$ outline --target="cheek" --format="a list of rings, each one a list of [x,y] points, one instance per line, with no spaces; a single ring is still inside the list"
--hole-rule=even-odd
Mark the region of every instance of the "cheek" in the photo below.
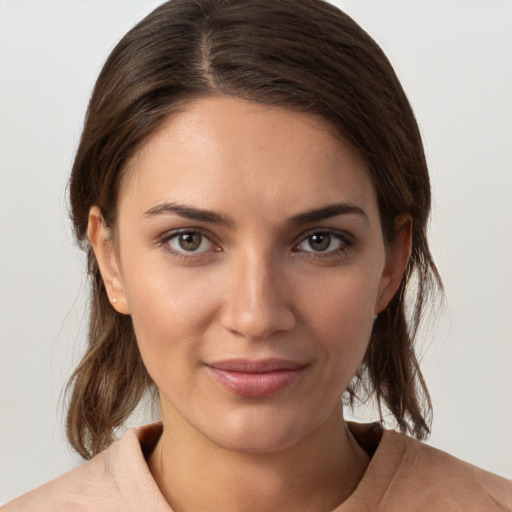
[[[350,268],[340,270],[327,275],[322,279],[316,279],[316,286],[308,288],[307,292],[308,302],[311,308],[311,314],[323,320],[326,325],[339,323],[343,325],[356,327],[360,324],[366,324],[368,319],[373,319],[375,308],[377,302],[380,283],[380,276],[374,265],[355,265]]]
[[[214,289],[206,279],[194,278],[193,273],[197,274],[197,269],[184,269],[167,264],[162,256],[142,258],[132,253],[129,261],[124,262],[123,268],[126,298],[128,303],[138,344],[145,364],[155,381],[159,379],[156,373],[172,369],[177,370],[180,361],[184,363],[193,359],[198,349],[196,341],[207,328],[216,313],[217,301],[214,294]]]
[[[315,335],[323,346],[326,356],[330,358],[333,364],[339,365],[355,373],[366,351],[373,327],[375,306],[378,294],[379,282],[379,276],[372,267],[361,266],[360,271],[342,271],[333,275],[320,286],[310,289],[307,298],[309,310],[309,320],[315,327]]]

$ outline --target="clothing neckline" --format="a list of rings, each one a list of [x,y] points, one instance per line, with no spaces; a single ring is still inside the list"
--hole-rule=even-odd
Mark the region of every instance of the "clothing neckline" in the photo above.
[[[361,503],[373,503],[373,497],[377,498],[384,494],[401,462],[405,448],[403,436],[393,431],[385,430],[378,422],[366,424],[348,421],[347,425],[350,432],[358,444],[370,457],[370,461],[362,477],[353,493],[341,504],[331,512],[349,512],[353,510],[361,510]],[[173,512],[171,508],[160,491],[149,469],[147,462],[148,457],[155,448],[163,432],[163,423],[160,421],[155,423],[136,428],[127,432],[121,441],[129,442],[133,451],[133,443],[136,442],[141,455],[140,463],[145,466],[140,468],[144,475],[143,482],[128,482],[127,491],[134,495],[133,489],[146,486],[159,496],[159,505],[158,512]],[[386,472],[382,472],[383,467],[387,468]]]

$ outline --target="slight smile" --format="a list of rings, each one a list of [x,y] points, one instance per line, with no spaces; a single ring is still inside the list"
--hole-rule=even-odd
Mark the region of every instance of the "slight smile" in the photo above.
[[[229,391],[242,397],[261,398],[268,397],[289,386],[303,374],[308,365],[287,360],[279,359],[252,360],[242,359],[233,359],[210,363],[205,365],[210,375],[222,386]]]

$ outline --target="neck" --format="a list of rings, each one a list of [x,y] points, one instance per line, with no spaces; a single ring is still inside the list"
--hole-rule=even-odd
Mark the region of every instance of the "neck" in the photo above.
[[[162,493],[175,512],[186,512],[194,510],[259,512],[279,510],[285,512],[307,510],[331,511],[348,498],[358,484],[369,462],[369,457],[356,443],[344,422],[340,405],[323,425],[296,444],[271,453],[258,453],[228,450],[210,441],[176,421],[168,422],[164,416],[164,429],[161,439],[148,460],[150,469]]]

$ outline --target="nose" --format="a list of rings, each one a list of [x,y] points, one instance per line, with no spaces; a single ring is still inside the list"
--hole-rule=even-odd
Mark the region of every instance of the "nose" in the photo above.
[[[228,290],[224,299],[221,321],[224,327],[230,331],[249,340],[264,340],[277,333],[291,330],[296,324],[296,316],[292,307],[293,301],[284,271],[269,258],[262,255],[254,255],[250,257],[241,258],[231,269]]]

